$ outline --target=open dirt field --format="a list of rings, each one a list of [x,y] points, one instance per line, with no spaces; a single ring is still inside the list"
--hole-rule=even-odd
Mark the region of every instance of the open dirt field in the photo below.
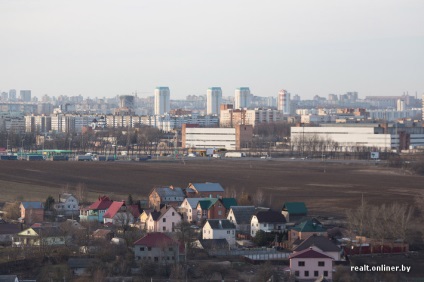
[[[0,161],[0,201],[20,199],[31,200],[45,200],[49,194],[55,197],[67,185],[73,187],[80,183],[85,184],[92,200],[99,194],[111,195],[115,200],[125,199],[130,192],[136,198],[146,197],[153,186],[170,185],[185,187],[191,182],[220,182],[224,188],[236,189],[239,196],[243,191],[253,195],[258,188],[263,190],[266,202],[275,208],[280,208],[285,201],[305,201],[312,214],[344,216],[346,209],[354,207],[360,203],[362,194],[369,203],[413,202],[414,196],[424,190],[424,177],[407,174],[400,170],[387,168],[373,163],[359,162],[328,162],[293,160],[234,159],[230,160],[221,159],[198,159],[182,161],[172,160],[141,162],[54,162]]]

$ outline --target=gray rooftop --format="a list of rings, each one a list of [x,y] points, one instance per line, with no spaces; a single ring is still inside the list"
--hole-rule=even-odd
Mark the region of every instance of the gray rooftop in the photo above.
[[[255,213],[255,207],[253,206],[232,206],[231,208],[233,212],[237,224],[250,224],[252,215]]]
[[[218,183],[215,183],[207,182],[205,183],[191,183],[189,186],[190,188],[193,187],[198,191],[201,192],[224,192],[224,188]]]
[[[159,188],[155,188],[155,190],[161,198],[168,197],[185,197],[185,195],[182,188],[176,187],[172,188],[168,187],[161,187]]]
[[[226,219],[208,219],[207,221],[213,230],[214,229],[234,229],[236,228],[235,225],[228,220]]]

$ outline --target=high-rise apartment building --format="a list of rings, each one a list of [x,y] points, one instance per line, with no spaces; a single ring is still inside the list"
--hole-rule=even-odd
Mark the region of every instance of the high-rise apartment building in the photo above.
[[[279,91],[278,96],[278,102],[277,108],[278,110],[283,112],[283,114],[290,114],[290,93],[287,92],[287,91],[283,89]]]
[[[31,90],[20,90],[20,97],[21,101],[26,102],[31,102]]]
[[[250,106],[250,102],[251,96],[250,89],[247,87],[240,87],[235,90],[235,109],[246,108],[247,108]]]
[[[169,87],[156,87],[155,91],[154,112],[155,115],[162,115],[169,112],[170,110],[170,92]]]
[[[422,119],[424,122],[424,93],[422,96]]]
[[[212,87],[207,89],[207,113],[208,115],[212,114],[216,114],[219,115],[220,113],[220,107],[222,100],[222,91],[220,87]]]
[[[14,89],[10,89],[9,92],[9,101],[14,102],[12,101],[16,101],[16,90]]]
[[[397,99],[397,103],[396,108],[397,111],[404,111],[405,109],[405,101],[402,99]]]

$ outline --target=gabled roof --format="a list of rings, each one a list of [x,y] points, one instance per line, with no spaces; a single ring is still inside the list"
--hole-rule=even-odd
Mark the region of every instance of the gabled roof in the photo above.
[[[224,250],[228,250],[229,245],[227,240],[225,239],[200,239],[198,240],[203,249],[208,250],[217,250],[219,249]]]
[[[152,189],[162,198],[169,197],[180,197],[178,198],[185,197],[185,196],[184,192],[182,188],[170,186],[171,187],[161,187]]]
[[[215,183],[207,182],[205,183],[191,183],[189,184],[189,188],[193,188],[199,192],[224,192],[224,190],[222,186],[218,183]]]
[[[285,218],[280,212],[274,211],[270,209],[271,210],[265,211],[260,211],[256,213],[256,217],[257,217],[259,223],[286,223],[286,219]]]
[[[4,223],[5,224],[0,224],[0,235],[4,235],[15,234],[21,231],[21,226],[20,224]]]
[[[111,230],[107,229],[98,229],[94,231],[92,235],[93,237],[97,237],[97,238],[101,237],[102,238],[107,237],[105,236],[111,233],[114,233]]]
[[[122,206],[125,206],[125,202],[121,201],[123,202],[114,201],[109,207],[103,217],[106,218],[113,218],[120,210]]]
[[[307,210],[306,206],[304,202],[285,202],[282,209],[283,211],[287,211],[289,214],[290,215],[305,215],[307,214]]]
[[[24,208],[27,209],[42,209],[43,207],[43,206],[42,202],[37,202],[33,201],[35,202],[23,202],[21,203]]]
[[[140,239],[134,242],[134,245],[140,245],[150,247],[161,247],[166,246],[177,245],[178,243],[176,242],[168,236],[163,233],[159,232],[151,232],[153,233],[149,233]]]
[[[222,198],[221,201],[223,204],[223,205],[227,210],[231,208],[229,207],[235,206],[239,205],[238,204],[236,199],[234,198]]]
[[[67,201],[70,197],[74,197],[76,199],[72,194],[68,193],[63,193],[59,195],[59,203],[63,203]]]
[[[107,210],[110,206],[112,203],[112,201],[106,196],[101,196],[103,197],[99,197],[97,201],[85,209],[88,210]]]
[[[207,198],[205,199],[201,200],[198,202],[198,206],[199,204],[201,208],[203,210],[208,210],[219,200],[216,198]]]
[[[309,219],[305,221],[304,221],[290,229],[295,230],[301,232],[325,232],[328,230],[322,226],[322,225],[317,219],[313,218],[314,219]]]
[[[208,222],[211,228],[216,230],[218,229],[222,230],[227,229],[234,229],[236,228],[234,224],[228,220],[226,219],[208,219],[205,224],[205,226]]]
[[[329,239],[327,237],[315,235],[311,236],[305,240],[292,251],[297,252],[307,249],[308,249],[313,246],[314,246],[320,249],[321,251],[326,252],[340,252],[340,248],[336,245]]]
[[[204,199],[206,198],[186,198],[185,200],[187,201],[192,209],[196,208],[199,201]]]
[[[17,275],[0,275],[0,282],[12,282],[19,281]]]
[[[174,207],[170,206],[164,206],[158,211],[155,210],[149,214],[151,215],[153,220],[156,221],[160,220],[168,211],[172,209],[176,213],[181,216],[175,209]]]
[[[307,249],[306,249],[297,253],[290,255],[290,259],[297,258],[320,258],[329,259],[333,260],[333,258],[322,253],[312,249],[313,248],[309,248]]]
[[[255,213],[255,207],[253,206],[232,206],[231,209],[233,212],[237,224],[245,224],[250,223],[252,215]]]

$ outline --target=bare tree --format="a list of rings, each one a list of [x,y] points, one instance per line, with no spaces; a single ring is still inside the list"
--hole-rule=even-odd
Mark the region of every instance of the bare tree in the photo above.
[[[80,203],[81,204],[86,202],[87,198],[87,189],[85,184],[83,183],[79,183],[75,188],[76,192],[76,196]]]
[[[262,206],[264,204],[265,200],[265,196],[262,188],[258,188],[256,191],[255,196],[254,194],[253,202],[255,206]]]

